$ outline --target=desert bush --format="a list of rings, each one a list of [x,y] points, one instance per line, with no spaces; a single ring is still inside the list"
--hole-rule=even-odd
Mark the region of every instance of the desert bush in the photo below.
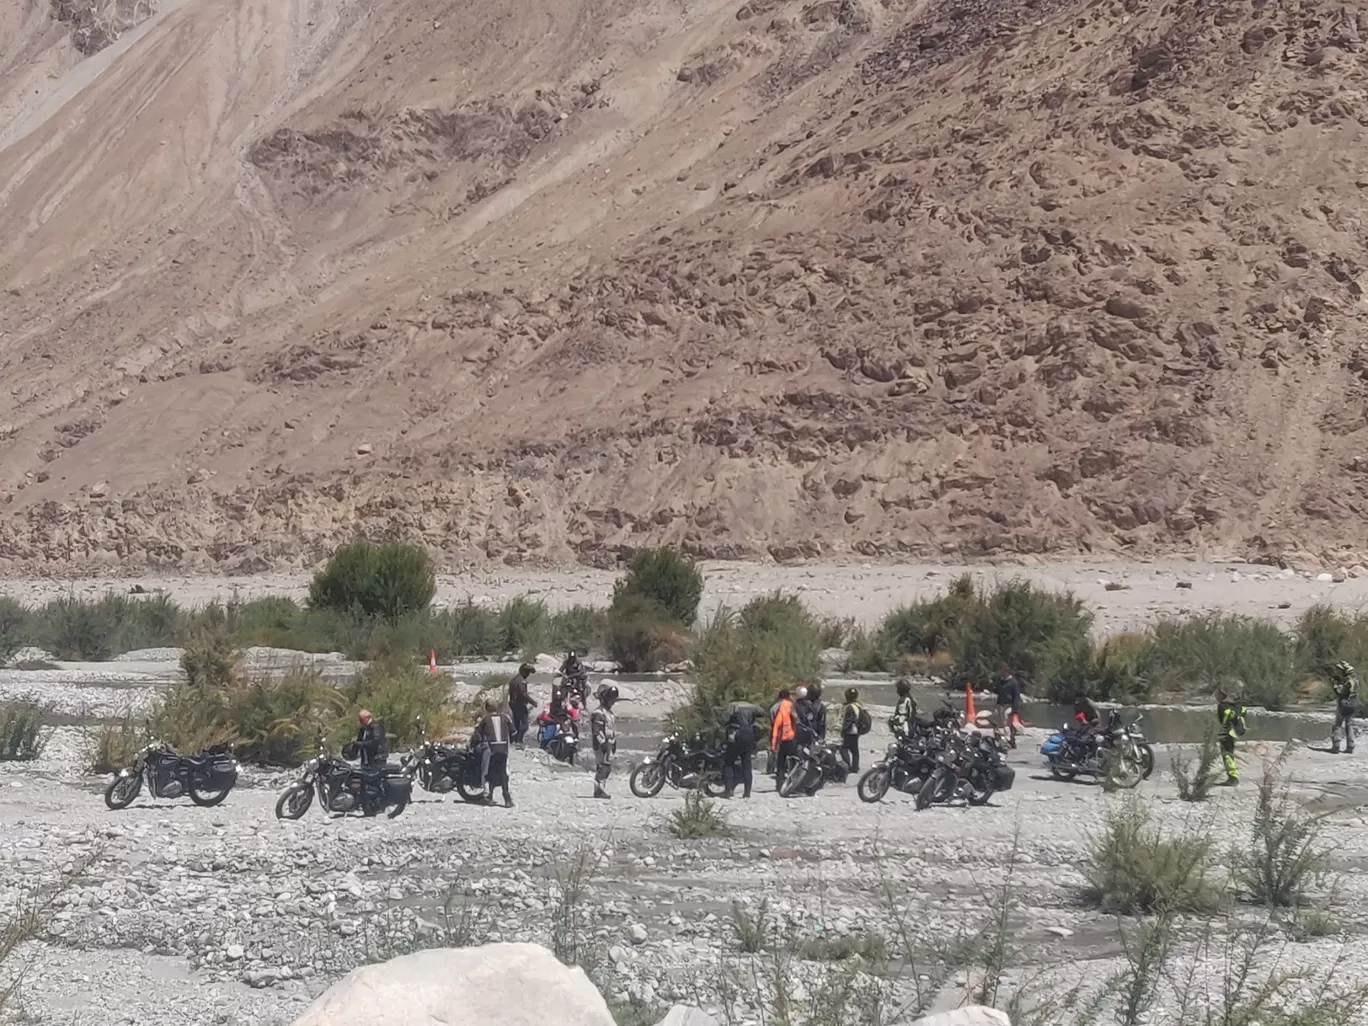
[[[576,605],[552,614],[551,625],[552,651],[557,652],[572,650],[583,654],[600,645],[606,626],[606,612],[601,609],[583,605]]]
[[[196,754],[216,746],[235,743],[237,732],[229,711],[229,700],[223,689],[179,684],[173,686],[153,705],[148,717],[148,731],[153,740],[168,743],[177,753]]]
[[[88,601],[69,596],[53,600],[33,612],[30,629],[33,642],[48,650],[60,659],[82,661],[102,661],[124,652],[140,648],[169,646],[177,643],[181,631],[182,619],[178,607],[165,596],[133,597],[110,593],[95,601]]]
[[[428,608],[436,592],[435,570],[430,556],[419,546],[403,543],[378,545],[362,540],[343,545],[334,552],[325,566],[315,574],[310,584],[309,603],[311,609],[363,614],[367,616],[393,619]]]
[[[1259,789],[1249,846],[1235,857],[1236,883],[1250,900],[1273,908],[1290,908],[1303,904],[1311,887],[1324,880],[1329,870],[1329,851],[1321,840],[1319,819],[1302,811],[1289,795],[1287,785],[1279,776],[1280,762],[1265,763]]]
[[[232,733],[236,754],[243,760],[272,765],[295,766],[311,755],[319,732],[331,730],[345,711],[345,696],[325,682],[317,671],[310,668],[295,668],[279,676],[262,676],[235,682],[223,697],[221,715]]]
[[[30,761],[40,757],[51,737],[51,730],[43,726],[45,709],[36,703],[12,703],[0,706],[0,761]]]
[[[872,967],[883,967],[888,961],[887,945],[883,937],[868,931],[848,934],[806,938],[795,945],[794,952],[797,957],[805,961],[840,962],[858,958]]]
[[[1300,618],[1293,632],[1295,660],[1299,668],[1304,674],[1325,679],[1330,668],[1338,661],[1345,660],[1356,666],[1368,666],[1368,612],[1360,611],[1351,614],[1323,604],[1310,607]]]
[[[1195,803],[1206,801],[1225,772],[1217,768],[1220,761],[1220,751],[1219,730],[1213,725],[1206,730],[1195,759],[1174,749],[1172,753],[1170,769],[1179,797],[1182,801]]]
[[[113,773],[132,764],[137,753],[148,741],[148,729],[145,719],[135,716],[131,710],[125,712],[117,719],[98,727],[93,734],[88,734],[88,744],[87,767],[91,773],[103,775]]]
[[[498,612],[496,622],[496,636],[498,644],[498,651],[518,655],[524,658],[533,658],[541,652],[550,650],[554,643],[551,616],[547,605],[541,601],[519,596],[506,603]]]
[[[700,791],[692,790],[686,793],[682,807],[673,810],[667,824],[669,832],[677,838],[687,840],[727,835],[730,831],[727,818],[714,801],[707,799]]]
[[[797,598],[776,593],[751,600],[737,615],[724,608],[718,610],[705,628],[699,632],[689,651],[694,667],[694,688],[689,702],[671,713],[671,723],[678,729],[716,733],[719,729],[723,710],[734,701],[750,701],[767,709],[779,689],[820,678],[821,627]]]
[[[684,636],[682,627],[654,600],[640,594],[627,594],[616,597],[606,616],[605,643],[610,656],[627,672],[655,672],[665,665],[682,660],[684,652]]]
[[[614,601],[632,595],[643,596],[654,601],[673,620],[686,627],[692,626],[696,618],[704,586],[703,574],[694,559],[669,547],[642,549],[634,553],[625,576],[615,584]]]
[[[1093,617],[1072,594],[1042,590],[1025,581],[1012,581],[978,593],[976,601],[966,606],[960,621],[950,631],[950,650],[954,663],[955,683],[991,681],[1003,665],[1025,672],[1041,689],[1049,690],[1053,675],[1064,672],[1089,640]]]
[[[452,700],[453,680],[447,673],[430,673],[426,668],[391,662],[367,666],[340,690],[344,712],[329,734],[337,745],[353,738],[357,727],[355,715],[362,708],[368,709],[385,727],[388,742],[392,751],[413,746],[422,741],[423,730],[434,736],[439,736],[456,726],[456,712]]]
[[[28,641],[28,615],[19,603],[11,599],[0,597],[0,666],[5,665]]]
[[[1163,833],[1152,821],[1148,810],[1133,796],[1127,796],[1126,800],[1105,812],[1102,830],[1090,841],[1084,873],[1089,885],[1085,897],[1105,911],[1122,915],[1144,915],[1167,912],[1210,912],[1220,904],[1222,893],[1214,879],[1213,844],[1211,837],[1203,832],[1186,832],[1174,836]]]
[[[1212,613],[1180,620],[1168,619],[1158,622],[1151,631],[1156,679],[1161,691],[1176,692],[1198,687],[1210,692],[1236,679],[1243,681],[1245,702],[1273,710],[1283,709],[1296,696],[1299,677],[1291,639],[1270,622],[1240,615]]]
[[[433,614],[443,639],[438,651],[453,659],[487,655],[501,651],[497,628],[497,611],[487,609],[468,600]]]
[[[227,686],[231,682],[239,655],[227,634],[205,630],[197,632],[187,640],[180,659],[181,668],[191,686],[201,688],[215,688]]]
[[[744,953],[757,953],[769,946],[772,927],[768,899],[762,899],[753,912],[737,901],[732,901],[731,912],[731,924],[740,951]]]

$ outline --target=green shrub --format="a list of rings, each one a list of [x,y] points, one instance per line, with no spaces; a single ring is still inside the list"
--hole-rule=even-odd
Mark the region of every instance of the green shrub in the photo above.
[[[48,650],[58,659],[81,661],[104,661],[129,650],[176,645],[181,635],[185,619],[176,604],[163,595],[132,597],[108,592],[100,599],[89,601],[69,596],[50,601],[32,613],[31,630],[33,642]]]
[[[1148,810],[1132,795],[1106,812],[1102,831],[1090,841],[1084,873],[1089,885],[1085,896],[1104,911],[1122,915],[1141,915],[1168,912],[1210,912],[1221,903],[1221,889],[1213,882],[1214,868],[1211,837],[1203,832],[1190,832],[1171,837],[1152,825]]]
[[[497,623],[498,617],[497,612],[476,605],[468,600],[463,603],[441,610],[433,615],[443,640],[438,650],[453,659],[489,655],[496,652],[502,654]]]
[[[277,677],[264,676],[234,683],[223,697],[221,714],[233,737],[236,753],[243,760],[272,765],[295,766],[313,754],[318,733],[334,730],[346,707],[346,696],[324,681],[318,672],[310,668],[294,668]]]
[[[680,661],[684,653],[684,637],[682,629],[657,602],[643,595],[626,594],[616,597],[606,617],[605,643],[610,656],[627,672],[655,672],[667,664]]]
[[[356,713],[367,708],[384,726],[391,751],[412,747],[421,741],[423,732],[438,736],[456,725],[452,678],[445,673],[431,673],[427,668],[397,663],[369,665],[340,690],[344,712],[331,731],[332,740],[338,745],[354,738],[357,727]]]
[[[1195,760],[1175,749],[1171,755],[1171,772],[1181,801],[1196,803],[1206,801],[1224,773],[1217,768],[1220,759],[1219,732],[1214,723],[1207,729]]]
[[[804,961],[841,962],[858,958],[870,966],[883,967],[888,961],[887,945],[883,937],[873,933],[862,932],[850,934],[808,938],[799,942],[795,947],[796,956]]]
[[[1067,672],[1090,641],[1092,616],[1075,596],[1040,589],[1025,581],[1012,581],[978,593],[976,601],[960,612],[961,619],[950,628],[950,652],[954,663],[954,683],[985,683],[994,679],[1001,665],[1024,671],[1039,688],[1049,691],[1053,675]]]
[[[51,736],[51,730],[43,725],[45,709],[36,703],[13,703],[0,706],[0,761],[31,761],[41,756]]]
[[[1276,711],[1284,708],[1298,693],[1299,676],[1291,640],[1270,622],[1240,615],[1211,613],[1182,620],[1164,619],[1152,627],[1155,673],[1160,690],[1177,693],[1195,686],[1210,692],[1237,679],[1243,681],[1245,702]]]
[[[1321,840],[1319,819],[1303,812],[1289,796],[1287,785],[1278,779],[1279,763],[1267,763],[1260,783],[1249,847],[1236,858],[1236,882],[1249,899],[1272,908],[1291,908],[1305,903],[1309,888],[1325,878],[1329,868],[1329,850]]]
[[[28,615],[19,603],[11,599],[0,597],[0,666],[6,664],[28,642]]]
[[[767,709],[779,689],[820,678],[821,627],[796,597],[776,593],[752,600],[737,615],[721,608],[696,638],[689,651],[694,667],[694,686],[690,701],[671,714],[671,723],[680,730],[716,733],[720,728],[722,713],[730,703],[747,700]]]
[[[148,729],[152,739],[170,744],[173,749],[183,754],[197,754],[209,748],[236,742],[237,732],[228,711],[228,701],[225,692],[220,689],[178,684],[173,686],[153,705],[148,718]]]
[[[109,774],[132,765],[137,753],[148,741],[148,731],[146,721],[127,710],[121,717],[114,721],[101,725],[90,739],[90,745],[87,762],[90,772],[97,774]]]
[[[1368,613],[1360,611],[1351,615],[1321,603],[1307,610],[1299,620],[1294,631],[1294,651],[1296,662],[1302,673],[1324,680],[1334,663],[1344,660],[1356,666],[1368,666]]]
[[[229,684],[233,676],[238,656],[231,639],[226,634],[210,631],[201,631],[196,633],[187,641],[182,653],[180,664],[189,684],[198,688],[219,688]]]
[[[497,616],[496,623],[497,652],[516,654],[523,658],[533,659],[536,655],[553,647],[554,641],[550,614],[545,602],[517,596],[501,608]]]
[[[762,899],[753,913],[738,901],[733,900],[731,908],[731,923],[741,952],[752,954],[760,952],[770,945],[771,926],[768,899]]]
[[[606,611],[585,605],[576,605],[553,614],[551,627],[552,651],[559,652],[571,650],[584,654],[600,645],[606,626],[607,616]]]
[[[677,838],[685,840],[721,836],[731,832],[726,816],[717,808],[717,803],[704,797],[701,791],[691,790],[686,793],[682,807],[673,810],[667,824],[670,833]]]
[[[376,545],[363,540],[344,545],[335,551],[324,568],[315,574],[310,585],[309,608],[392,619],[427,608],[436,593],[435,569],[430,557],[421,547],[404,543]]]
[[[643,596],[656,602],[671,619],[687,627],[692,626],[696,618],[704,586],[703,574],[694,560],[670,547],[638,550],[631,559],[626,576],[616,583],[614,593],[615,602],[627,596]]]

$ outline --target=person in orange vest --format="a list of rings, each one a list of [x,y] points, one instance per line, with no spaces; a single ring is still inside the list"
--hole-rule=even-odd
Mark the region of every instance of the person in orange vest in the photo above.
[[[796,731],[794,721],[794,705],[791,699],[789,690],[785,688],[779,692],[778,701],[771,711],[771,750],[775,752],[775,771],[777,784],[783,780],[790,760],[796,755]]]

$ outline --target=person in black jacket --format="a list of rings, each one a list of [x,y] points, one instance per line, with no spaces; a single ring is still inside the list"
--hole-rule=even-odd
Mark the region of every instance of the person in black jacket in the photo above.
[[[370,710],[363,709],[358,712],[359,729],[353,748],[363,768],[371,769],[383,766],[388,759],[388,748],[384,725],[374,720]]]
[[[1017,725],[1020,720],[1022,701],[1022,686],[1018,677],[1007,667],[1000,668],[996,692],[996,702],[1000,718],[1005,718],[1009,733],[1009,746],[1016,748]]]
[[[736,702],[727,707],[723,725],[726,745],[724,753],[724,798],[732,798],[738,781],[743,786],[742,798],[750,799],[753,782],[752,759],[757,746],[757,721],[761,711],[759,707],[749,702]]]
[[[859,747],[861,708],[858,703],[859,691],[853,687],[846,690],[841,726],[841,749],[844,754],[846,762],[852,772],[858,772],[860,766]]]
[[[806,686],[799,685],[794,696],[793,717],[794,725],[797,736],[796,740],[801,744],[808,744],[815,740],[816,734],[813,722],[814,712],[813,704],[809,690]]]
[[[509,717],[501,710],[498,701],[487,698],[485,705],[485,715],[475,729],[471,743],[481,751],[483,778],[486,802],[493,803],[493,790],[496,785],[501,787],[504,806],[510,809],[513,805],[509,786],[508,767],[509,746],[512,727]]]
[[[828,729],[827,708],[822,699],[822,689],[820,684],[814,684],[809,690],[809,700],[811,704],[811,726],[815,741],[820,743],[826,740]]]
[[[523,664],[519,668],[517,673],[508,681],[508,705],[511,716],[512,733],[510,738],[519,748],[523,746],[525,734],[528,727],[529,710],[533,705],[528,686],[530,677],[535,670],[531,665]]]

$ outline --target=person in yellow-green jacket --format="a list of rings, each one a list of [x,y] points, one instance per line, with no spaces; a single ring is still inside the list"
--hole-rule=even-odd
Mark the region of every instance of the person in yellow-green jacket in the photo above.
[[[1224,767],[1227,775],[1226,784],[1232,786],[1239,784],[1239,774],[1235,754],[1236,738],[1245,734],[1247,728],[1245,716],[1247,711],[1242,703],[1242,687],[1238,681],[1235,689],[1218,689],[1216,713],[1220,724],[1220,745]]]

